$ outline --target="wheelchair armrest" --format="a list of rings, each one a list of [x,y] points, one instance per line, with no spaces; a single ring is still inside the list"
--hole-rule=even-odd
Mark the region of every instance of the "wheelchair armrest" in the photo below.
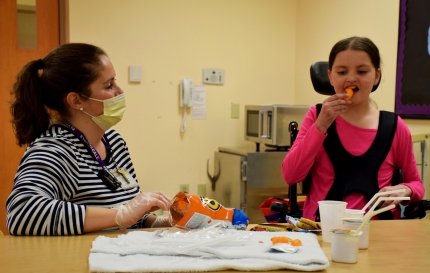
[[[403,219],[409,219],[424,218],[426,215],[426,211],[430,210],[430,200],[419,200],[421,201],[411,203],[405,207]]]

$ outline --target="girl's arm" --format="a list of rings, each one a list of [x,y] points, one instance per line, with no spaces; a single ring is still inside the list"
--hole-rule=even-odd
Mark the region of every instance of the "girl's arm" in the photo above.
[[[302,181],[310,171],[316,157],[319,152],[323,147],[322,145],[326,135],[319,130],[316,125],[317,114],[315,105],[308,110],[301,125],[296,139],[293,145],[284,158],[281,168],[284,180],[289,184],[294,184]]]

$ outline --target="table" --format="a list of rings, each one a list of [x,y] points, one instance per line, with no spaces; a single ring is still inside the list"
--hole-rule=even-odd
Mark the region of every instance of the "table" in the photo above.
[[[412,220],[380,220],[371,222],[369,249],[359,251],[358,263],[354,264],[331,263],[330,267],[324,271],[329,273],[344,272],[388,272],[392,273],[403,272],[417,273],[430,272],[430,219],[416,219]],[[92,241],[99,235],[116,236],[122,232],[116,231],[78,236],[58,237],[18,237],[6,235],[0,237],[0,269],[1,273],[50,272],[89,272],[88,259]],[[326,255],[330,260],[330,244],[322,242],[320,235],[319,240]]]

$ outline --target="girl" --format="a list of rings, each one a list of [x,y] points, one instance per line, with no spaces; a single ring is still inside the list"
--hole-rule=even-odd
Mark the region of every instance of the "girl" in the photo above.
[[[347,207],[353,209],[361,209],[376,192],[403,189],[402,193],[395,194],[391,196],[410,196],[411,202],[422,199],[424,195],[424,188],[416,165],[410,131],[402,119],[393,113],[379,110],[369,96],[379,85],[381,78],[380,56],[378,48],[370,39],[363,37],[350,37],[337,42],[330,51],[328,76],[336,93],[323,101],[322,105],[311,107],[305,117],[295,142],[283,160],[282,167],[283,177],[288,184],[296,184],[306,179],[304,187],[308,191],[303,210],[303,218],[318,219],[318,200],[342,200],[347,202]],[[393,179],[400,168],[404,180],[400,184]],[[345,89],[353,89],[353,95],[350,99]],[[386,201],[383,205],[397,204],[399,201]],[[395,210],[394,215],[399,218],[399,210]]]

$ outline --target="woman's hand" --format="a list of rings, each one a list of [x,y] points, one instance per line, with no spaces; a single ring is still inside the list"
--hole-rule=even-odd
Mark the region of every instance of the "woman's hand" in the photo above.
[[[337,116],[341,114],[347,110],[349,104],[351,104],[351,100],[347,100],[347,95],[344,93],[340,94],[335,94],[329,97],[323,101],[321,111],[317,119],[317,127],[322,133],[326,133],[327,130],[333,122]]]
[[[169,210],[171,202],[165,195],[161,193],[147,192],[140,192],[137,196],[132,199],[125,204],[120,206],[117,210],[115,220],[117,225],[122,228],[127,228],[135,224],[146,214],[153,211],[160,209],[165,210]]]
[[[402,192],[386,195],[383,196],[386,197],[410,197],[412,193],[411,189],[405,185],[401,184],[393,186],[388,186],[380,189],[380,192],[392,191],[395,190],[404,189],[404,191]],[[396,205],[400,203],[402,201],[400,200],[387,200],[382,203],[381,207],[385,207],[390,205],[392,204]]]
[[[155,215],[150,217],[146,220],[145,225],[147,227],[154,228],[167,227],[171,227],[173,224],[172,218],[170,214],[166,215]]]

